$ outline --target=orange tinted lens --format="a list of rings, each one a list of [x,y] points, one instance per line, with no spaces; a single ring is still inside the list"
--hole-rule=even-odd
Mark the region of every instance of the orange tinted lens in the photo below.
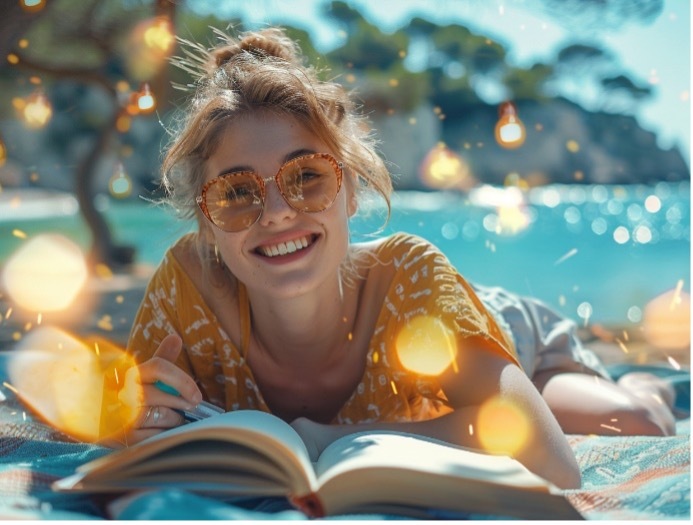
[[[279,180],[281,190],[289,204],[296,210],[306,212],[317,212],[325,210],[332,204],[339,190],[339,181],[337,173],[332,163],[324,157],[303,157],[287,163],[282,170]]]
[[[205,199],[207,209],[213,223],[222,230],[232,232],[244,230],[252,225],[261,215],[263,206],[262,193],[256,177],[250,173],[236,173],[219,177],[207,188]]]

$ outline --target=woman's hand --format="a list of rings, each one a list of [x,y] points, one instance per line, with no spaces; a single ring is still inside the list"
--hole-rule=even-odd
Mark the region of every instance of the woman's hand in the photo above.
[[[174,364],[182,349],[182,341],[178,335],[170,334],[164,338],[151,358],[126,372],[124,386],[119,395],[121,402],[138,407],[138,413],[132,426],[125,434],[125,443],[114,444],[112,439],[104,443],[109,446],[131,445],[166,430],[183,424],[185,420],[180,411],[193,408],[202,401],[202,395],[195,381],[187,374]],[[180,395],[169,393],[155,386],[158,381],[177,391]]]

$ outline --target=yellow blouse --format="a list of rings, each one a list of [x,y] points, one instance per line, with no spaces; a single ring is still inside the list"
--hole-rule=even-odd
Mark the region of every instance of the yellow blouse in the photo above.
[[[446,401],[435,376],[425,375],[405,369],[396,353],[395,341],[400,330],[419,315],[433,316],[454,332],[477,341],[464,348],[495,350],[520,366],[511,339],[496,323],[471,288],[440,251],[426,240],[409,234],[397,233],[379,243],[374,258],[379,264],[391,266],[391,280],[370,341],[364,375],[354,392],[335,417],[333,423],[363,423],[377,421],[408,421],[429,419],[447,412]],[[250,409],[270,411],[244,358],[250,327],[250,316],[245,288],[240,285],[238,297],[240,314],[242,349],[237,348],[219,324],[215,316],[170,249],[149,283],[135,320],[128,344],[129,351],[141,362],[151,357],[162,339],[169,333],[176,332],[183,339],[183,351],[176,364],[196,379],[206,400],[227,410]]]

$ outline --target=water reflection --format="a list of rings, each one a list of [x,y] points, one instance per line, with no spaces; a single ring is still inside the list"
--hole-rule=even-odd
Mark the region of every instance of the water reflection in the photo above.
[[[690,187],[688,183],[665,183],[652,186],[585,185],[576,191],[568,185],[550,185],[521,191],[517,187],[476,189],[467,194],[447,192],[439,193],[399,192],[395,197],[392,221],[385,232],[407,230],[422,235],[438,244],[466,277],[482,284],[497,284],[518,292],[538,296],[574,318],[581,303],[591,304],[590,322],[638,323],[647,302],[682,279],[688,289],[690,270]],[[502,229],[499,209],[511,204],[525,212],[530,219],[523,230]],[[357,219],[353,225],[354,240],[359,241],[359,234],[371,231],[369,223]],[[574,255],[558,264],[554,264],[567,253]]]

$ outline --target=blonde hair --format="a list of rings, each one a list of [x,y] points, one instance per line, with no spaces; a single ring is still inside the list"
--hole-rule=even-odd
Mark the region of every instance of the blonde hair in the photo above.
[[[297,43],[290,39],[282,28],[269,28],[254,32],[243,33],[237,38],[215,29],[220,45],[208,49],[197,43],[181,40],[184,56],[174,58],[173,63],[193,75],[196,80],[193,96],[166,151],[161,168],[161,182],[166,194],[164,201],[171,205],[180,217],[197,220],[199,227],[196,243],[203,265],[209,265],[213,249],[205,233],[211,228],[194,201],[204,185],[206,163],[217,147],[227,123],[257,110],[267,110],[294,117],[331,148],[354,177],[357,197],[366,189],[373,189],[385,199],[389,214],[392,181],[387,168],[375,149],[376,144],[362,115],[358,114],[351,98],[342,86],[334,82],[321,80],[313,67],[304,65],[304,58]]]

